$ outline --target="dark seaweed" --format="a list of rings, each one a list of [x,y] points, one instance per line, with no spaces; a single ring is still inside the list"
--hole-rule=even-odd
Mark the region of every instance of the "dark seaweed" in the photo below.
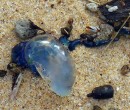
[[[123,20],[129,16],[130,10],[130,0],[114,0],[112,1],[107,3],[103,5],[99,6],[99,9],[102,14],[103,15],[104,15],[108,22],[114,22]],[[114,6],[118,6],[118,9],[117,10],[113,12],[109,12],[107,7],[105,6],[107,5]]]

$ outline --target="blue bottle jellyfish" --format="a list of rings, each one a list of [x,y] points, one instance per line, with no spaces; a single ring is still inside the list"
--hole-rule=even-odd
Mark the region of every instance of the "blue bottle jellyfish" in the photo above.
[[[16,45],[12,50],[12,62],[16,63],[16,64],[25,68],[29,68],[32,72],[33,74],[37,76],[39,75],[43,78],[47,78],[49,80],[49,84],[52,90],[53,91],[57,94],[61,96],[65,96],[69,95],[71,90],[74,83],[75,78],[74,69],[74,65],[72,60],[70,56],[68,51],[64,47],[57,39],[52,36],[48,34],[44,34],[46,35],[39,35],[32,39],[28,41],[22,42]]]

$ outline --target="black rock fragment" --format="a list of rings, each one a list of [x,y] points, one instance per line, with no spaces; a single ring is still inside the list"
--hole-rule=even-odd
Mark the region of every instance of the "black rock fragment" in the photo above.
[[[93,89],[92,93],[88,94],[87,97],[93,97],[95,99],[107,99],[112,98],[114,94],[114,90],[112,86],[110,85],[102,85],[104,86],[100,86]]]

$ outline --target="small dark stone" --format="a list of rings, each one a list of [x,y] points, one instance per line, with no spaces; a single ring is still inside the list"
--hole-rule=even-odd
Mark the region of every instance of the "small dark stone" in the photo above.
[[[83,33],[83,34],[80,35],[81,40],[82,39],[86,39],[88,35],[88,34]]]
[[[102,76],[102,74],[99,75]]]
[[[57,4],[61,4],[62,2],[63,1],[59,0]]]
[[[124,65],[121,69],[121,74],[124,75],[128,74],[130,72],[130,68],[129,65]]]
[[[51,8],[54,8],[54,4],[51,4]]]
[[[2,77],[6,76],[7,71],[3,70],[0,70],[0,77]]]
[[[93,110],[102,110],[102,108],[97,105],[95,105],[94,107],[93,105]]]
[[[93,42],[94,40],[97,36],[94,36],[84,33],[80,35],[80,38],[84,40],[85,39],[88,41]]]
[[[114,90],[112,86],[110,85],[103,85],[105,86],[100,86],[93,89],[92,93],[88,94],[87,97],[93,97],[93,99],[107,99],[112,98],[114,94]]]
[[[71,17],[68,21],[68,24],[71,25],[73,24],[73,19]]]

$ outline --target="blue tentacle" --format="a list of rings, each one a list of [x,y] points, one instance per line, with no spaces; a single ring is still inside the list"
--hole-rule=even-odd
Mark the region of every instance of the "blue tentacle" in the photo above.
[[[130,28],[124,27],[120,30],[119,34],[122,35],[130,35]]]
[[[75,49],[77,46],[82,44],[81,40],[80,39],[76,39],[72,41],[70,41],[70,43],[68,47],[69,50],[71,51],[75,50]]]
[[[85,40],[82,42],[85,47],[94,48],[92,47],[97,47],[109,44],[112,40],[113,39],[105,39],[107,40],[102,40],[90,42],[86,40]],[[119,37],[115,38],[113,42],[115,42],[119,40]]]
[[[68,46],[70,43],[70,41],[69,41],[67,36],[61,36],[59,39],[59,40],[64,46],[68,47]]]

